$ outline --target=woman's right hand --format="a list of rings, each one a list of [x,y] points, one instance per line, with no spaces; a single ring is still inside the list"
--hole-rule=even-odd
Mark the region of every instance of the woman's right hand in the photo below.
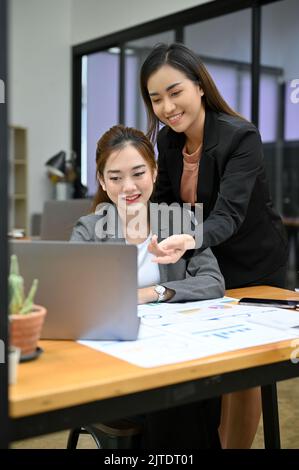
[[[177,262],[184,254],[186,250],[195,248],[195,240],[191,235],[185,234],[179,235],[173,235],[165,239],[158,243],[157,235],[153,235],[150,243],[147,250],[155,256],[152,261],[161,264],[173,264]]]

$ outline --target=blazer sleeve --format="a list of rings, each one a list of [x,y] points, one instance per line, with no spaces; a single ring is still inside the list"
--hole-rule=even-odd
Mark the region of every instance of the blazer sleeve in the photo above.
[[[175,291],[175,295],[171,298],[169,302],[195,301],[223,297],[225,289],[224,279],[220,271],[217,260],[210,249],[206,249],[205,251],[194,250],[192,257],[186,262],[186,268],[185,279],[166,282],[161,282],[162,285]],[[176,265],[171,265],[175,269]]]
[[[163,202],[170,204],[174,202],[175,200],[171,184],[169,177],[167,166],[165,152],[163,149],[164,146],[162,141],[163,137],[163,132],[162,134],[160,130],[157,141],[158,157],[158,172],[154,191],[153,200],[158,203]]]
[[[245,128],[239,128],[232,141],[232,149],[223,174],[221,178],[218,196],[214,207],[205,221],[203,225],[203,242],[202,249],[212,246],[216,246],[230,238],[233,234],[237,232],[245,219],[248,207],[258,174],[263,171],[262,160],[262,145],[259,133],[254,126]]]

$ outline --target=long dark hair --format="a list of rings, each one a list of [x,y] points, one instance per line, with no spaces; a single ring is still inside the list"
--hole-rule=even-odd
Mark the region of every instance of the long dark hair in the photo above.
[[[159,121],[153,110],[152,104],[147,87],[150,76],[166,64],[183,72],[186,77],[201,87],[204,92],[202,99],[206,109],[210,109],[214,111],[221,112],[244,119],[241,115],[234,111],[225,101],[218,90],[212,78],[199,57],[191,50],[182,44],[178,43],[174,43],[169,45],[161,43],[154,47],[142,65],[140,73],[140,84],[142,96],[146,107],[148,120],[148,131],[147,136],[155,143],[159,128]]]
[[[103,134],[97,143],[96,154],[96,176],[103,178],[104,170],[108,159],[112,152],[116,150],[119,150],[129,144],[136,148],[148,164],[153,173],[156,168],[156,163],[154,149],[151,143],[144,133],[134,128],[126,127],[122,125],[115,125]],[[105,202],[112,202],[98,181],[98,186],[96,194],[93,201],[92,211],[94,212],[98,204]]]

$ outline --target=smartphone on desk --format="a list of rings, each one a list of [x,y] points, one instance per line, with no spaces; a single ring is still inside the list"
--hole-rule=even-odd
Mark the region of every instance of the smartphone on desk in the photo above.
[[[239,301],[240,306],[241,305],[255,306],[274,307],[290,309],[298,309],[299,311],[299,299],[297,300],[285,300],[273,299],[251,298],[241,298]]]

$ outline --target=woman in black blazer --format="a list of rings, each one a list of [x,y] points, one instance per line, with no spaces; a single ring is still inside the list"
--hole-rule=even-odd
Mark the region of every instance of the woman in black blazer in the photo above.
[[[212,79],[197,55],[181,44],[164,45],[160,44],[153,49],[142,66],[140,80],[142,93],[149,119],[149,135],[154,142],[157,138],[158,153],[158,174],[155,193],[155,201],[170,203],[176,202],[203,203],[203,249],[210,247],[216,256],[226,283],[226,288],[232,288],[256,285],[269,285],[285,287],[285,283],[288,253],[287,238],[281,219],[273,207],[266,178],[262,152],[262,145],[259,133],[255,126],[231,109],[221,96]],[[223,447],[250,447],[255,433],[260,413],[260,395],[255,388],[225,397],[221,430]],[[190,246],[176,238],[172,243],[166,239],[167,248],[173,248],[173,262]],[[163,262],[163,242],[151,248],[158,254],[159,261]],[[166,125],[159,131],[161,122]],[[248,403],[248,414],[245,410]],[[247,430],[244,434],[244,425]]]

